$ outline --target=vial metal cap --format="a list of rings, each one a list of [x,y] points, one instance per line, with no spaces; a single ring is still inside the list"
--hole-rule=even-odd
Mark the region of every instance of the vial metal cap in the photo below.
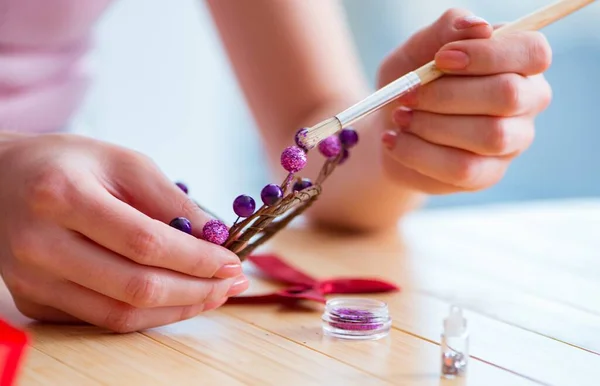
[[[448,336],[458,336],[466,333],[467,329],[467,322],[463,315],[462,309],[457,306],[451,306],[448,317],[444,321],[444,334]]]

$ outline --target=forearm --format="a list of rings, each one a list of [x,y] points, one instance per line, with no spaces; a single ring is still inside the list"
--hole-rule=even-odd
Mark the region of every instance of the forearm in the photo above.
[[[209,5],[240,84],[253,113],[277,180],[282,178],[284,172],[278,163],[281,151],[292,143],[294,134],[298,128],[312,125],[342,110],[366,95],[370,91],[361,69],[343,18],[341,5],[334,1],[307,0],[299,2],[260,0],[241,2],[234,0],[208,0]],[[361,136],[360,144],[352,150],[350,159],[338,168],[324,185],[324,191],[307,215],[321,224],[356,229],[369,229],[389,226],[397,222],[399,216],[416,206],[419,196],[392,182],[384,175],[380,157],[380,126],[371,124],[378,116],[372,115],[357,126]],[[324,159],[316,151],[310,153],[308,167],[301,173],[308,177],[316,177]]]

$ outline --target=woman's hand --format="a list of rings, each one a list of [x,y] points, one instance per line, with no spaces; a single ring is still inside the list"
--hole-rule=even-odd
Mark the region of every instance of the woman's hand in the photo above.
[[[209,218],[175,184],[170,181],[144,156],[115,146],[76,136],[62,135],[44,135],[9,139],[0,144],[0,271],[20,311],[27,316],[39,320],[57,322],[83,321],[119,332],[128,332],[175,322],[219,306],[229,297],[243,292],[248,285],[237,256],[226,249],[189,235],[167,225],[170,220],[179,216],[187,217],[192,223],[194,236],[198,236],[203,225]]]
[[[551,60],[551,50],[543,35],[537,32],[513,33],[489,39],[494,29],[488,23],[461,10],[450,10],[430,26],[420,31],[386,59],[380,69],[378,85],[382,86],[434,59],[437,67],[446,72],[445,76],[400,99],[387,112],[386,131],[383,136],[384,146],[384,168],[393,178],[409,188],[431,194],[443,194],[484,189],[498,182],[503,176],[513,159],[529,147],[534,137],[534,120],[551,102],[551,89],[541,73],[549,67]]]

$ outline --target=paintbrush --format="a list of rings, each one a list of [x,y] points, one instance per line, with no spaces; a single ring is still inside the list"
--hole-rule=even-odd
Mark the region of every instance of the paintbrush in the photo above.
[[[434,60],[390,83],[349,108],[330,118],[323,121],[308,129],[297,140],[308,149],[317,146],[321,141],[356,122],[362,118],[379,109],[396,99],[421,86],[428,84],[444,75],[435,65]],[[561,0],[533,12],[495,30],[492,37],[516,31],[531,31],[538,30],[547,26],[594,2],[596,0]]]

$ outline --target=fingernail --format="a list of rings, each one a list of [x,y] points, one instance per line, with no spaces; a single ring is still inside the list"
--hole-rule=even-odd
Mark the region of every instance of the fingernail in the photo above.
[[[385,146],[388,150],[393,150],[396,144],[397,134],[396,132],[392,131],[385,131],[382,137],[382,140]]]
[[[404,129],[408,128],[412,120],[413,114],[414,113],[410,110],[402,108],[399,108],[394,111],[393,115],[393,119],[395,123],[399,128]]]
[[[227,264],[223,266],[215,273],[214,277],[223,278],[230,278],[238,276],[242,273],[242,268],[241,264],[237,264],[233,263],[235,264]]]
[[[230,297],[238,295],[243,292],[247,289],[249,284],[249,280],[244,276],[240,276],[232,285],[229,289],[226,295],[226,297]]]
[[[455,21],[454,26],[457,30],[461,30],[469,28],[476,26],[485,25],[490,25],[487,21],[482,18],[473,15],[469,15],[458,19]]]
[[[442,70],[460,70],[464,69],[468,66],[470,61],[469,56],[465,53],[461,51],[455,50],[439,51],[435,57],[435,62],[437,67]]]

